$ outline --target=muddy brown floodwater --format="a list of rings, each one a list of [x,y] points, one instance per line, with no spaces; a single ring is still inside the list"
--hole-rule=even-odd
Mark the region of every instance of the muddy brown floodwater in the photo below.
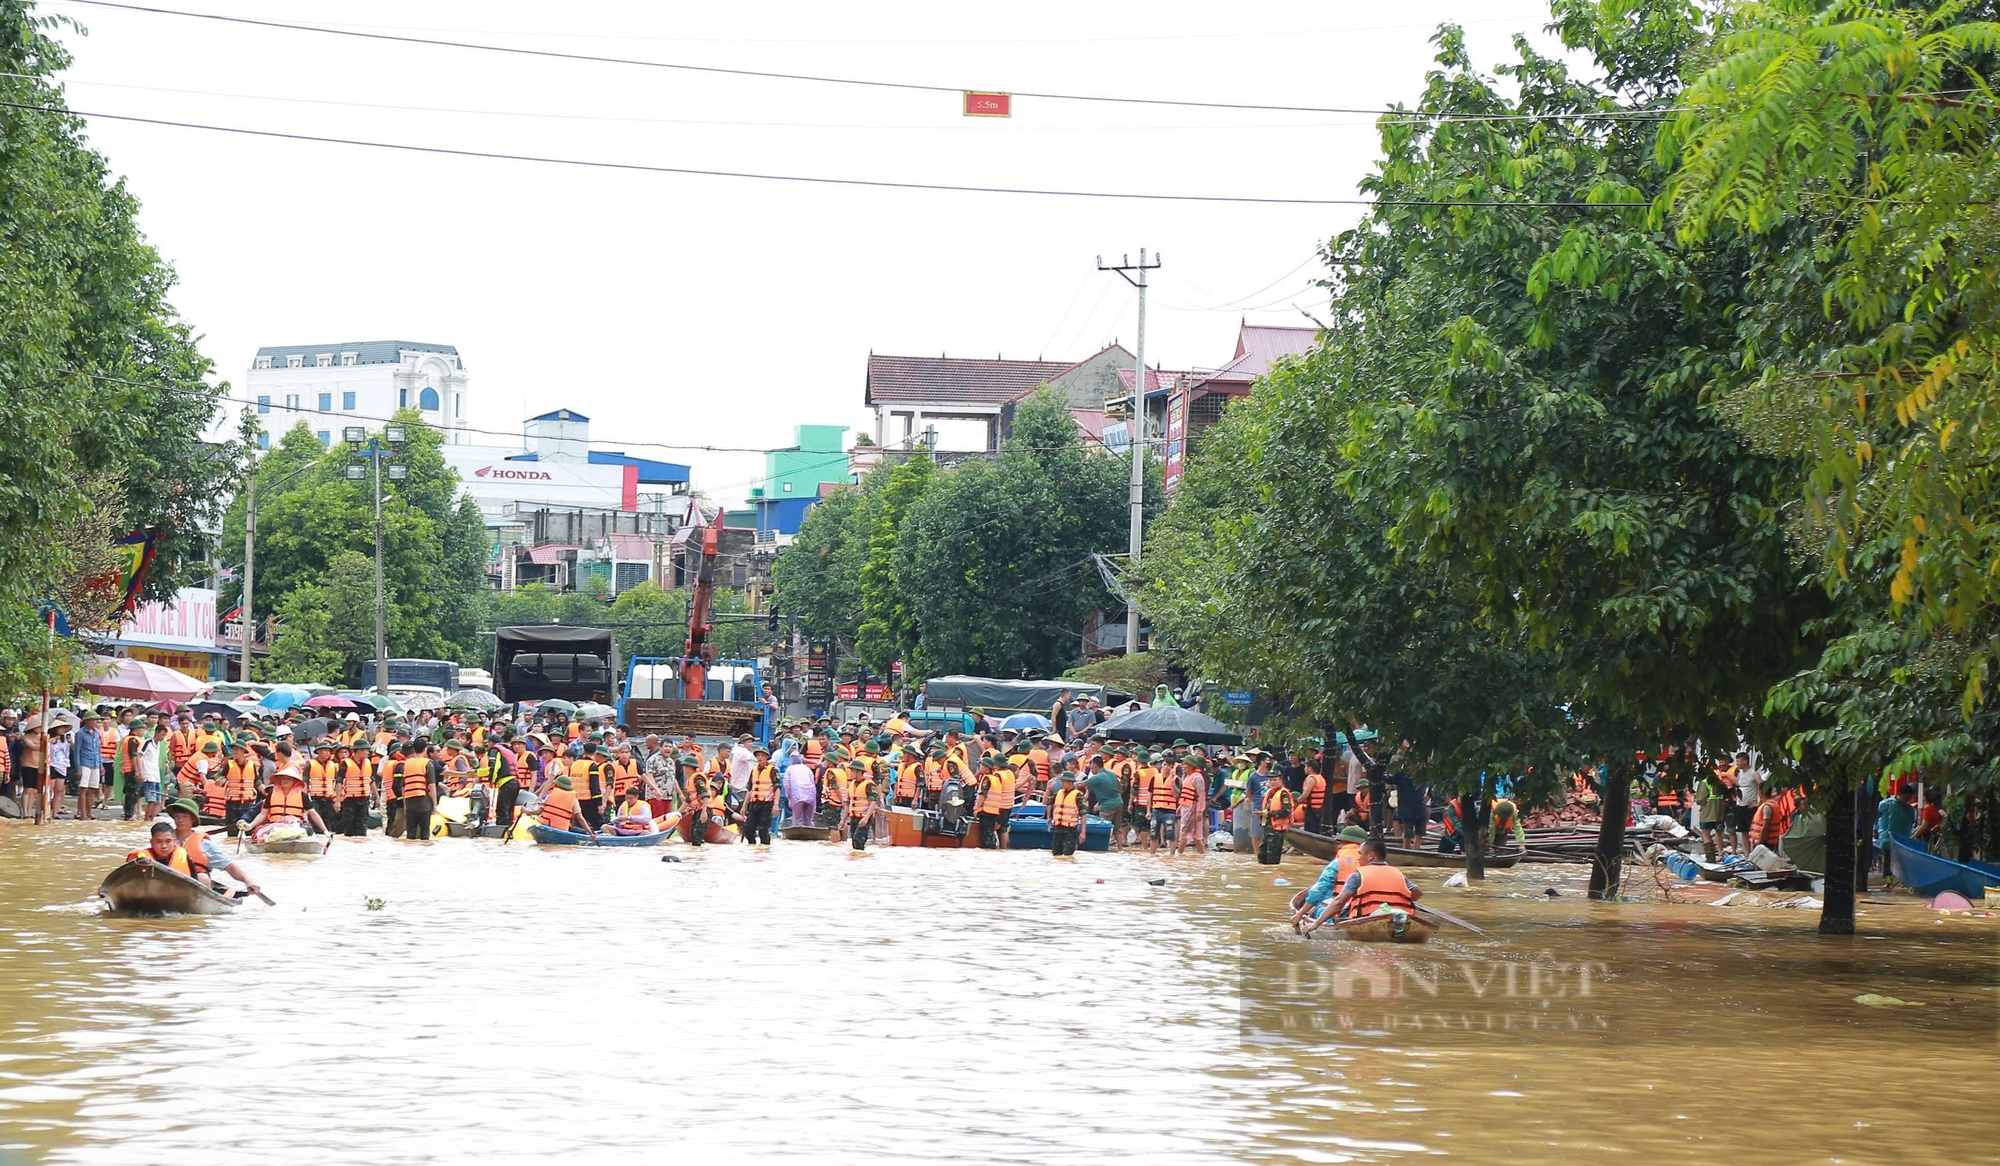
[[[1580,869],[1523,867],[1469,891],[1438,890],[1443,872],[1411,872],[1441,905],[1487,929],[1484,939],[1450,928],[1425,948],[1303,942],[1282,927],[1285,901],[1320,865],[1291,857],[1276,871],[1227,854],[1193,858],[871,849],[802,843],[655,852],[454,841],[337,840],[326,859],[247,859],[276,903],[216,919],[109,919],[87,895],[144,833],[132,824],[0,825],[0,1162],[393,1162],[570,1156],[580,1160],[814,1160],[1393,1162],[1437,1155],[1474,1162],[1983,1162],[1996,1160],[1996,919],[1936,916],[1915,899],[1875,897],[1852,940],[1819,939],[1813,910],[1587,904]],[[1910,1008],[1857,1005],[1864,992],[1923,1002]]]

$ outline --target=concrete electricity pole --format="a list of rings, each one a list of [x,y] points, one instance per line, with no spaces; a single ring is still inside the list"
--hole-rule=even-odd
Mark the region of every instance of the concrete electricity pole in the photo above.
[[[1161,267],[1161,257],[1156,253],[1149,264],[1146,250],[1142,247],[1138,264],[1131,263],[1129,255],[1122,256],[1120,264],[1107,266],[1100,255],[1097,259],[1098,270],[1115,271],[1137,290],[1137,325],[1135,385],[1132,414],[1129,424],[1131,461],[1129,489],[1129,566],[1136,567],[1141,559],[1146,426],[1145,339],[1147,272]],[[1125,654],[1137,653],[1140,633],[1140,616],[1135,602],[1128,597]]]
[[[381,437],[369,435],[363,427],[348,427],[343,434],[354,457],[367,457],[372,464],[375,541],[375,691],[381,695],[387,695],[389,684],[386,649],[386,601],[384,577],[384,525],[382,507],[383,462],[399,455],[406,440],[406,429],[402,424],[385,424]],[[345,468],[348,480],[359,481],[368,477],[370,468],[353,461]],[[407,479],[407,466],[390,460],[387,476],[394,482]]]
[[[253,646],[254,555],[257,479],[254,464],[249,472],[246,489],[244,561],[240,613],[239,633],[241,637],[240,682],[247,685],[252,680]]]

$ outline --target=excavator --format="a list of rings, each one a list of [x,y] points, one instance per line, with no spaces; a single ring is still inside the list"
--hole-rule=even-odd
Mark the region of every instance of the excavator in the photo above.
[[[719,506],[712,519],[699,530],[699,560],[688,608],[686,634],[681,657],[634,657],[629,663],[619,718],[637,735],[656,733],[671,741],[684,733],[705,741],[729,740],[745,732],[768,741],[768,717],[760,698],[761,680],[755,660],[718,660],[711,639],[716,578],[724,516]],[[720,680],[717,698],[709,698],[710,680]]]

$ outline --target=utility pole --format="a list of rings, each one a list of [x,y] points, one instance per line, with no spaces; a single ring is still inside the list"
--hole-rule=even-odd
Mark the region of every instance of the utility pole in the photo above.
[[[343,434],[353,456],[367,458],[372,464],[375,550],[375,691],[386,696],[389,685],[386,646],[386,597],[384,577],[384,525],[382,505],[383,462],[399,454],[406,439],[405,426],[389,423],[379,437],[369,435],[363,427],[347,427]],[[358,481],[368,477],[371,468],[351,461],[345,470],[348,480]],[[387,475],[392,482],[407,479],[408,467],[398,462],[388,464]]]
[[[1106,266],[1101,255],[1096,259],[1099,271],[1115,271],[1137,290],[1137,326],[1135,387],[1132,414],[1129,424],[1131,463],[1129,489],[1129,566],[1136,568],[1141,559],[1146,426],[1145,339],[1147,272],[1161,267],[1161,256],[1154,254],[1149,264],[1146,250],[1142,247],[1139,261],[1135,266],[1128,255],[1121,256],[1121,264]],[[1137,653],[1140,633],[1140,615],[1135,601],[1128,596],[1125,653]]]
[[[244,561],[240,615],[240,683],[249,684],[252,678],[253,644],[254,555],[257,477],[254,465],[249,474],[246,491]]]

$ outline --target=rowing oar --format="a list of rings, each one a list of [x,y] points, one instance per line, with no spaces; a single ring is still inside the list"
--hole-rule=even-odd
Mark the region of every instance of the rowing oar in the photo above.
[[[1436,916],[1438,919],[1466,929],[1477,935],[1484,936],[1486,932],[1466,921],[1437,908],[1421,904],[1413,905],[1414,910]]]
[[[260,890],[251,892],[268,905],[272,906],[276,906],[275,901],[271,899]]]

